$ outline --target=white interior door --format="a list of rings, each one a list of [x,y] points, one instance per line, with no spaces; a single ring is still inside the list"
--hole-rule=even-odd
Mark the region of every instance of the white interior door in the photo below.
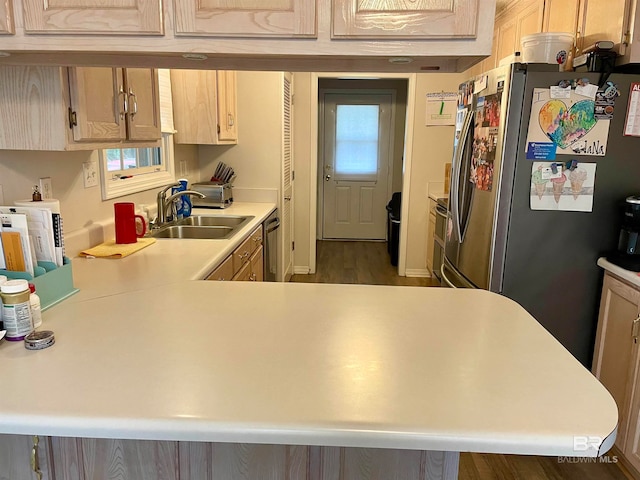
[[[392,147],[392,116],[393,94],[350,94],[324,93],[323,193],[323,239],[349,239],[382,240],[386,239],[386,211],[385,206],[388,201],[389,172]]]

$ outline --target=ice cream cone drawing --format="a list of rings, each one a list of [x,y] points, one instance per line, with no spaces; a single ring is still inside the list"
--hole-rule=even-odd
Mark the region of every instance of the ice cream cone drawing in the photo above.
[[[563,173],[561,177],[553,178],[551,180],[553,189],[553,193],[556,203],[559,203],[560,197],[561,197],[564,185],[567,179],[566,175]]]
[[[582,191],[583,185],[587,178],[587,172],[582,169],[577,169],[570,172],[569,178],[571,186],[571,190],[573,195],[574,200],[578,198]]]
[[[539,199],[541,199],[544,194],[548,180],[542,178],[541,166],[540,168],[532,173],[532,182]]]

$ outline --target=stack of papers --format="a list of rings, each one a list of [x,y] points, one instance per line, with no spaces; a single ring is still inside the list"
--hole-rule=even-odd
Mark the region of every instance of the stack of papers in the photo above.
[[[63,265],[62,249],[56,247],[56,227],[51,209],[32,206],[17,207],[13,206],[0,206],[0,268],[12,271],[24,271],[34,276],[34,267],[40,262],[45,262],[59,266]]]

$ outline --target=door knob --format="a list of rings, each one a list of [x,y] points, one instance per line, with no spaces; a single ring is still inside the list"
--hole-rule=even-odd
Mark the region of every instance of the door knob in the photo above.
[[[325,180],[328,181],[330,180],[331,176],[332,175],[328,174],[325,176]]]

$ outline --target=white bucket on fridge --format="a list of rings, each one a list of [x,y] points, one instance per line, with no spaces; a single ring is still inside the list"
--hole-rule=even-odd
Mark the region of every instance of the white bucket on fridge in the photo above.
[[[574,37],[572,33],[556,32],[546,32],[544,33],[536,33],[522,37],[521,42],[521,51],[523,63],[542,63],[555,64],[559,65],[559,69],[563,71],[573,47]]]

